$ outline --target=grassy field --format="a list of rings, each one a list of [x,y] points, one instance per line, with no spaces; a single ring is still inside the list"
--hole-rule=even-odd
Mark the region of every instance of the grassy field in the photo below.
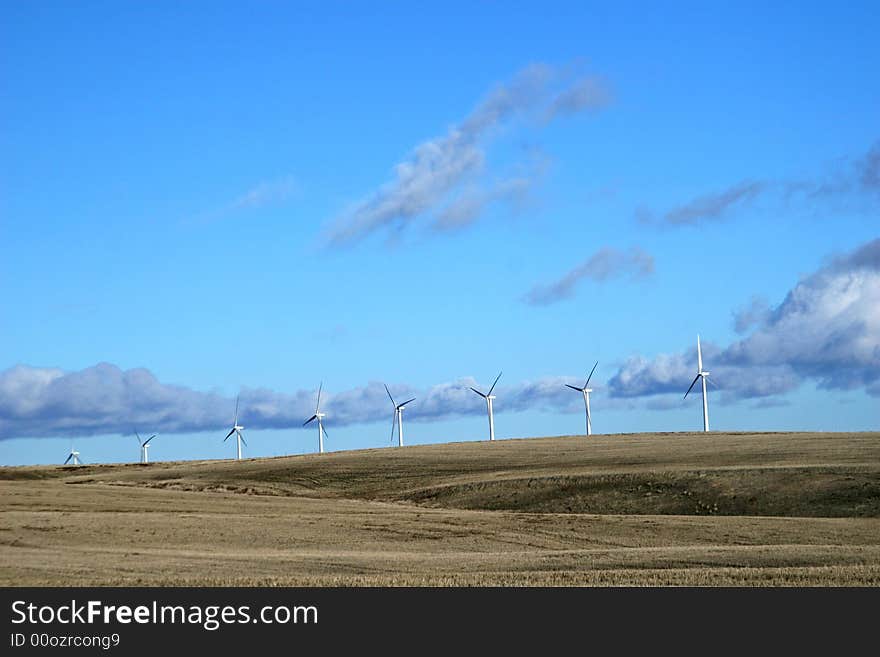
[[[880,433],[835,434],[801,433],[684,434],[680,433],[547,438],[433,445],[250,460],[0,468],[0,585],[430,585],[880,585]]]

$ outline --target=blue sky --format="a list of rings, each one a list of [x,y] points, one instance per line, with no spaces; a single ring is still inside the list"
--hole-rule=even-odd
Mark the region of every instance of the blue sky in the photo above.
[[[387,446],[392,411],[380,383],[418,397],[405,414],[406,443],[484,439],[486,414],[466,384],[488,385],[501,369],[495,423],[499,438],[582,432],[583,404],[561,383],[583,378],[596,360],[595,432],[700,429],[699,398],[680,399],[693,375],[697,332],[717,386],[709,394],[713,429],[877,430],[880,419],[880,245],[880,47],[877,3],[628,4],[546,3],[395,5],[310,3],[42,3],[5,3],[0,12],[3,100],[0,106],[0,292],[0,463],[48,463],[63,460],[73,440],[87,462],[134,460],[138,451],[130,431],[158,432],[152,459],[228,458],[233,447],[222,442],[239,391],[250,456],[313,451],[316,432],[299,428],[320,380],[327,391],[327,450]]]

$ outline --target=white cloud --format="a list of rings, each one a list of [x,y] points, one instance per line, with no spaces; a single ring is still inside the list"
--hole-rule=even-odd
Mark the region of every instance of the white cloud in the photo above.
[[[756,317],[750,316],[748,324],[755,327],[747,336],[723,348],[703,342],[704,364],[728,395],[738,397],[762,397],[792,390],[806,380],[816,381],[822,387],[842,389],[861,388],[874,395],[880,394],[880,239],[876,239],[836,259],[798,282],[779,305],[771,309],[761,308]],[[609,382],[610,394],[620,397],[637,397],[685,390],[696,370],[696,346],[676,354],[662,354],[650,360],[637,356],[628,359]]]
[[[722,190],[698,196],[679,205],[664,213],[655,212],[645,207],[636,208],[635,215],[638,222],[645,224],[664,224],[668,226],[696,225],[712,221],[719,221],[738,210],[748,207],[760,199],[773,199],[788,203],[795,199],[805,200],[813,204],[822,201],[839,200],[859,198],[868,202],[866,206],[872,213],[876,205],[874,196],[880,193],[880,142],[876,142],[865,154],[855,158],[845,158],[836,164],[829,174],[801,180],[746,180]]]
[[[671,210],[664,215],[664,222],[675,225],[694,224],[709,220],[716,220],[721,218],[733,207],[746,204],[754,200],[768,188],[768,184],[760,181],[745,181],[723,191],[706,195],[699,197]]]
[[[610,99],[598,77],[573,79],[546,65],[536,64],[523,69],[505,84],[496,86],[468,117],[442,135],[421,143],[402,161],[395,165],[391,180],[343,213],[331,226],[327,236],[330,243],[337,245],[355,242],[383,228],[403,228],[427,213],[438,212],[434,228],[460,227],[474,221],[487,203],[510,198],[499,189],[482,190],[486,163],[485,144],[499,128],[544,108],[548,118],[604,106]],[[466,190],[459,200],[452,197],[460,190]]]
[[[577,284],[584,278],[599,282],[603,282],[613,278],[628,276],[634,278],[649,276],[654,270],[654,260],[652,256],[637,246],[625,251],[609,247],[602,247],[586,260],[569,271],[559,279],[548,284],[540,284],[533,287],[525,296],[525,302],[534,305],[548,305],[573,296]]]
[[[122,370],[114,365],[102,363],[76,372],[64,372],[55,368],[17,366],[0,373],[0,439],[19,437],[74,436],[155,431],[167,434],[186,432],[223,431],[231,424],[235,400],[210,392],[203,392],[160,382],[146,369]],[[282,393],[262,388],[246,388],[241,391],[239,420],[249,429],[299,428],[314,411],[316,390]],[[471,377],[421,390],[402,384],[388,386],[398,400],[416,396],[417,401],[407,407],[407,419],[418,421],[485,413],[484,402],[468,388],[479,384]],[[325,388],[321,403],[330,427],[391,419],[391,407],[382,382],[375,381],[360,387],[335,393]],[[563,384],[573,379],[557,377],[496,388],[498,412],[523,410],[534,404],[565,409],[571,403]]]

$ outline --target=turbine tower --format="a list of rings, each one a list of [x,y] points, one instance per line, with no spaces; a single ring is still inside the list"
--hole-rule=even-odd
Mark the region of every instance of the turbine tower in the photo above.
[[[239,407],[239,397],[237,396],[236,400],[234,420],[232,429],[230,431],[224,439],[224,443],[234,433],[236,434],[237,454],[237,460],[241,460],[241,447],[242,443],[247,444],[243,437],[242,432],[244,427],[239,425],[237,419]]]
[[[697,337],[697,345],[698,367],[697,374],[695,378],[685,394],[685,399],[698,380],[701,378],[703,414],[703,428],[704,432],[709,432],[709,427],[707,393],[707,378],[711,372],[703,370],[700,340],[699,335]]]
[[[586,381],[585,385],[581,388],[568,384],[564,384],[573,390],[581,392],[584,398],[586,413],[586,428],[587,436],[592,435],[590,403],[589,395],[593,390],[588,387],[591,378],[599,362],[597,361],[591,371]]]
[[[148,450],[150,441],[158,435],[154,434],[145,440],[141,439],[137,431],[134,432],[141,448],[140,453],[141,451],[140,463],[148,463]]]
[[[318,421],[318,449],[319,453],[324,453],[323,443],[323,439],[327,432],[324,430],[322,420],[325,414],[320,412],[320,402],[322,387],[322,382],[320,383],[318,393],[315,414],[306,421],[304,422],[303,427],[315,420]]]
[[[79,458],[79,452],[77,451],[71,445],[71,450],[67,458],[64,462],[66,466],[71,460],[73,465],[82,465],[82,461]]]
[[[495,386],[502,375],[501,371],[489,390],[489,392],[485,394],[478,390],[472,387],[470,389],[485,399],[487,403],[487,407],[489,426],[489,440],[494,442],[494,430],[493,401],[496,397],[491,394]]]
[[[396,421],[398,432],[398,446],[403,447],[403,442],[402,417],[402,412],[405,405],[415,400],[415,398],[412,398],[400,404],[396,404],[386,384],[383,384],[394,408],[394,413],[391,431],[391,441],[393,441],[395,424]]]

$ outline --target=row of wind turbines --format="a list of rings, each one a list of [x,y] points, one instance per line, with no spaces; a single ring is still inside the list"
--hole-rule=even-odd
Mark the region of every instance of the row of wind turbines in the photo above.
[[[707,388],[707,379],[710,372],[703,369],[700,339],[697,335],[697,374],[684,395],[685,400],[699,379],[701,381],[702,395],[703,429],[705,433],[709,431]],[[404,443],[403,422],[403,409],[417,398],[412,398],[400,403],[395,401],[387,385],[383,384],[393,408],[393,415],[391,431],[391,442],[393,442],[396,427],[398,446],[402,447]],[[588,386],[598,365],[598,360],[591,370],[584,385],[580,387],[569,384],[564,386],[582,394],[585,406],[586,426],[586,436],[592,435],[592,423],[590,403],[590,394],[594,390]],[[318,453],[324,453],[324,439],[327,434],[323,421],[326,416],[320,409],[323,381],[318,388],[315,413],[303,423],[303,427],[317,421],[318,435]],[[486,401],[490,441],[495,441],[495,431],[493,405],[496,396],[492,394],[503,373],[499,373],[487,393],[472,387],[470,389]],[[236,460],[242,460],[242,444],[248,446],[243,437],[244,426],[240,425],[238,420],[239,400],[237,396],[232,427],[222,442],[235,435],[236,444]],[[137,432],[134,432],[141,448],[140,463],[148,463],[148,446],[157,434],[152,435],[144,441]],[[82,465],[79,453],[72,448],[64,464]]]
[[[140,463],[149,463],[148,454],[149,443],[159,434],[154,434],[146,439],[142,439],[136,430],[134,434],[140,446]],[[84,463],[80,458],[80,452],[78,451],[71,445],[71,449],[66,459],[63,464],[66,465],[69,463],[73,465],[83,465]]]
[[[395,427],[397,430],[398,446],[403,446],[403,411],[406,405],[416,400],[414,397],[400,403],[395,401],[387,385],[383,384],[393,408],[393,415],[390,439],[392,443],[394,439]],[[318,435],[318,453],[324,453],[323,440],[327,434],[323,426],[323,419],[327,414],[320,412],[320,406],[322,387],[322,381],[318,390],[315,413],[302,424],[306,426],[317,419]],[[501,372],[486,394],[472,387],[470,389],[485,399],[487,403],[489,423],[489,437],[490,441],[494,440],[494,423],[492,401],[496,398],[492,393],[494,388],[501,376]],[[237,420],[238,399],[236,405],[236,418]],[[241,458],[239,448],[238,458]],[[238,427],[239,431],[244,427]]]

